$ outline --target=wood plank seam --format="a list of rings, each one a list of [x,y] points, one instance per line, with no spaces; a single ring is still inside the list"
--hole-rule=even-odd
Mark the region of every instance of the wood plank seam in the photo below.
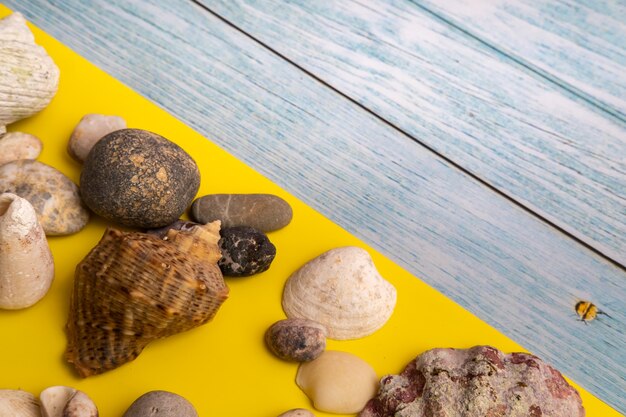
[[[544,216],[536,212],[513,196],[498,188],[493,185],[485,179],[462,166],[444,154],[439,152],[413,135],[356,100],[352,97],[323,79],[308,70],[248,32],[213,10],[198,0],[191,0],[191,2],[200,7],[234,29],[241,33],[261,46],[273,54],[279,57],[318,82],[333,91],[379,120],[402,134],[438,157],[442,159],[458,170],[480,183],[498,195],[510,201],[528,213],[532,215],[569,238],[610,262],[622,270],[626,272],[626,266],[617,260],[591,245]],[[618,116],[612,115],[615,119],[622,121]],[[493,46],[486,45],[498,52]],[[432,12],[425,10],[431,14]],[[416,5],[421,8],[422,6]]]
[[[607,115],[621,123],[626,123],[626,114],[587,93],[578,89],[559,77],[555,76],[517,55],[485,40],[459,24],[434,11],[414,0],[409,0],[414,5],[441,22],[471,38],[479,42],[488,48],[504,56],[509,59],[514,63],[532,72],[572,94],[577,97],[596,107]]]

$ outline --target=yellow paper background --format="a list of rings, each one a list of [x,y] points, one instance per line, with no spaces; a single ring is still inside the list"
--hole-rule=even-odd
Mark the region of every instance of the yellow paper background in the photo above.
[[[369,362],[380,376],[401,371],[408,362],[420,353],[434,347],[466,348],[479,344],[489,344],[505,351],[522,351],[521,347],[389,260],[150,102],[92,65],[46,34],[31,26],[40,45],[44,46],[62,70],[59,92],[49,107],[34,117],[10,126],[9,130],[36,134],[45,144],[39,160],[60,170],[78,184],[81,167],[67,155],[65,148],[72,129],[85,113],[115,114],[125,118],[129,126],[154,131],[177,143],[193,156],[201,169],[202,181],[198,196],[213,193],[274,193],[286,199],[294,208],[294,219],[288,227],[268,235],[277,248],[277,256],[269,272],[247,278],[226,278],[232,293],[212,322],[195,330],[153,343],[134,362],[99,376],[80,380],[62,358],[66,341],[64,331],[75,266],[99,240],[107,223],[94,217],[85,229],[72,236],[49,238],[56,265],[55,281],[48,295],[34,307],[21,311],[0,311],[0,388],[28,390],[36,395],[50,385],[68,385],[83,390],[94,399],[103,417],[120,416],[136,398],[147,391],[159,389],[178,393],[192,402],[201,416],[221,415],[270,417],[295,407],[311,408],[310,402],[294,383],[297,365],[278,360],[267,351],[263,342],[264,331],[274,322],[284,318],[280,303],[283,284],[289,275],[306,261],[331,248],[347,245],[361,246],[368,250],[382,275],[392,282],[398,290],[398,304],[390,321],[375,334],[355,341],[328,341],[328,348],[352,352]],[[589,417],[608,417],[621,415],[578,386]],[[8,15],[9,10],[0,5],[0,16]],[[315,411],[316,416],[331,415]]]

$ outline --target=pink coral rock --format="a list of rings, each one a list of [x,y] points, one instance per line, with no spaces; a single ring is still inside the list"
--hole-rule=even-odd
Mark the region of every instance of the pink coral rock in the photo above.
[[[568,384],[559,372],[535,356],[524,353],[506,354],[490,346],[478,346],[468,349],[432,349],[420,355],[409,364],[400,375],[389,375],[382,378],[377,396],[369,401],[357,417],[535,417],[585,417],[585,412],[578,392]]]

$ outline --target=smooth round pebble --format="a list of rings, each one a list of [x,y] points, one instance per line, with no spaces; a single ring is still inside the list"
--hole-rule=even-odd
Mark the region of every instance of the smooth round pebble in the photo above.
[[[285,319],[275,323],[266,331],[265,338],[268,348],[279,358],[287,361],[304,362],[313,360],[320,356],[324,351],[326,346],[326,328],[322,325],[316,322],[305,319]]]
[[[315,417],[315,415],[310,411],[306,409],[298,408],[299,409],[294,409],[286,411],[286,412],[279,415],[278,417]]]
[[[27,133],[19,132],[10,132],[0,135],[0,166],[12,161],[26,159],[36,159],[42,151],[43,146],[41,140],[35,136]]]
[[[312,401],[314,408],[326,412],[342,414],[358,413],[377,392],[379,381],[373,368],[360,358],[350,353],[337,351],[325,351],[321,356],[310,362],[302,363],[299,367],[296,378],[296,383]]]
[[[123,417],[198,417],[196,410],[190,402],[181,396],[167,391],[152,391],[143,395],[133,402],[133,403],[124,414]]]
[[[82,203],[77,186],[61,172],[41,162],[30,160],[18,160],[0,166],[0,193],[9,192],[28,200],[35,209],[39,221],[47,235],[65,235],[75,233],[82,229],[87,223],[89,219],[89,213]]]
[[[190,204],[199,188],[200,174],[196,163],[182,148],[160,135],[140,129],[121,129],[106,135],[97,142],[89,153],[84,163],[80,181],[83,200],[89,208],[106,219],[128,226],[143,228],[156,228],[168,225],[177,220]]]
[[[220,231],[221,238],[219,242],[219,246],[222,253],[222,257],[218,263],[218,265],[225,276],[236,276],[240,277],[253,275],[266,271],[270,266],[276,254],[276,249],[265,234],[254,228],[245,226],[231,227],[225,228]]]
[[[88,114],[83,116],[74,129],[70,137],[67,150],[70,156],[77,161],[83,163],[89,152],[95,144],[99,140],[106,135],[116,130],[125,129],[127,125],[125,120],[118,116],[113,116],[98,114]]]
[[[253,227],[265,233],[280,229],[290,223],[293,215],[291,206],[284,200],[276,195],[268,194],[211,194],[196,199],[191,208],[191,218],[200,223],[208,223],[215,220],[221,220],[223,228],[239,226],[246,226]]]

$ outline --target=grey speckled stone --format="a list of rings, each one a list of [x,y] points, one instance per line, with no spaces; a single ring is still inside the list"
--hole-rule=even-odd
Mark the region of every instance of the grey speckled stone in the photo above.
[[[270,232],[284,227],[290,223],[293,215],[291,206],[284,200],[276,195],[266,194],[214,194],[204,196],[195,200],[191,208],[191,215],[194,220],[200,223],[206,223],[216,220],[221,220],[223,228],[238,226],[248,226],[253,227],[263,232]]]
[[[0,194],[6,192],[13,193],[29,201],[36,211],[38,219],[47,235],[65,235],[75,233],[82,229],[89,220],[89,213],[82,203],[77,186],[61,172],[43,163],[32,160],[18,160],[0,166]]]
[[[198,417],[197,411],[190,402],[181,396],[167,391],[152,391],[143,395],[133,402],[129,409],[124,413],[123,417]]]
[[[260,273],[266,271],[270,266],[276,254],[276,248],[269,240],[265,234],[251,227],[241,226],[236,227],[226,228],[220,231],[221,238],[219,242],[219,246],[222,253],[222,257],[218,264],[224,276],[248,276]]]

